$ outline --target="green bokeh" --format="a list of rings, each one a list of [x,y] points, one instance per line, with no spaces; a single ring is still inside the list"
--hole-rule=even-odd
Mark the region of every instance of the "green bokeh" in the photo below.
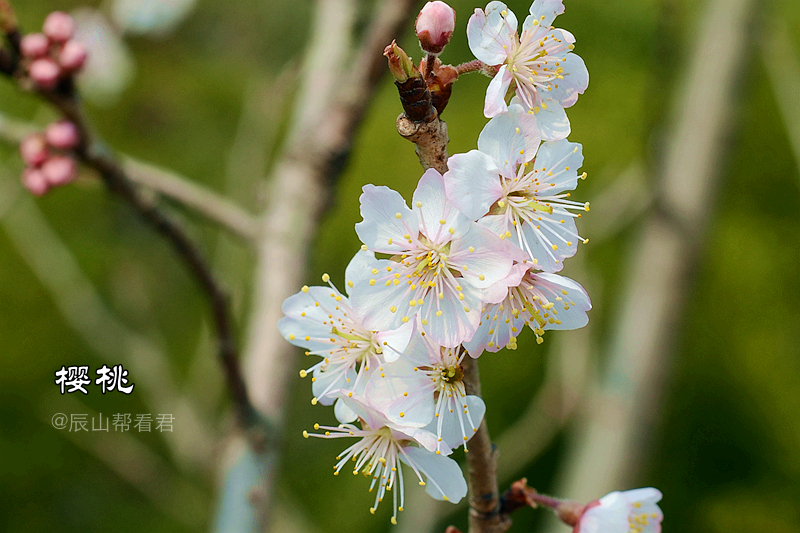
[[[746,55],[745,77],[737,88],[734,132],[728,140],[719,191],[705,200],[713,219],[676,335],[679,347],[663,411],[654,430],[655,447],[638,481],[662,489],[666,532],[800,532],[800,277],[800,177],[757,44]],[[196,490],[189,510],[158,507],[100,457],[93,434],[82,434],[80,446],[49,425],[55,412],[152,413],[143,395],[99,394],[94,386],[80,404],[59,394],[52,374],[63,365],[83,364],[95,369],[104,363],[72,327],[7,233],[0,228],[0,346],[4,368],[0,378],[0,532],[163,531],[207,530],[212,524],[217,471],[181,467],[160,435],[129,433],[159,459],[159,475],[182,479]],[[135,58],[138,75],[117,104],[107,108],[88,106],[98,130],[118,150],[172,169],[220,192],[235,184],[232,196],[257,209],[267,168],[241,177],[228,159],[242,122],[243,102],[254,89],[271,85],[302,53],[312,7],[308,2],[204,0],[173,34],[158,38],[130,37],[126,41]],[[557,23],[577,36],[577,52],[584,58],[592,77],[589,89],[569,112],[573,130],[570,139],[584,144],[586,179],[574,197],[592,201],[632,164],[643,168],[648,186],[659,162],[671,106],[695,39],[703,4],[686,0],[573,0]],[[222,382],[209,338],[206,303],[168,247],[89,177],[34,202],[110,308],[127,327],[162,347],[177,383],[205,416],[215,438],[231,428],[225,404]],[[384,79],[355,143],[354,152],[315,242],[307,283],[315,284],[324,271],[341,287],[345,265],[360,244],[352,226],[359,221],[358,194],[365,183],[388,185],[409,198],[421,173],[411,145],[398,137],[393,125],[400,108],[393,85]],[[303,440],[299,434],[315,422],[333,423],[332,411],[310,405],[310,383],[293,377],[278,495],[320,531],[389,531],[387,507],[373,517],[367,511],[372,499],[363,480],[329,475],[342,441]],[[480,362],[488,419],[494,436],[513,423],[542,382],[549,341],[565,333],[550,333],[541,347],[523,334],[517,351],[486,355]],[[624,262],[639,221],[634,218],[615,236],[580,249],[591,277],[580,280],[592,295],[594,336],[603,340],[612,326],[626,269]],[[247,310],[251,253],[191,213],[176,210],[233,289],[237,310]],[[446,113],[453,154],[473,149],[483,124],[482,101],[488,79],[473,74],[458,81]],[[0,83],[0,110],[9,116],[43,125],[55,115],[5,80]],[[546,492],[566,454],[563,434],[532,464],[518,465],[518,475]],[[779,19],[790,28],[796,55],[800,56],[800,3],[788,0],[764,3],[752,24],[760,29]],[[84,4],[46,0],[13,1],[24,28],[37,28],[49,9],[69,10]],[[459,14],[456,33],[442,60],[457,63],[471,59],[464,32],[469,14],[478,5],[452,1]],[[273,117],[257,129],[266,139],[284,132],[268,91],[258,92],[255,121]],[[15,180],[23,166],[14,147],[0,146],[4,180]],[[515,516],[515,531],[532,531],[540,513],[525,511]],[[410,32],[398,41],[418,60],[420,54]],[[195,527],[181,523],[173,514],[196,516]],[[519,16],[527,10],[526,2],[509,2]],[[594,223],[585,219],[589,239]],[[176,404],[176,430],[182,429]],[[274,152],[265,144],[260,156]],[[464,516],[452,521],[464,528]]]

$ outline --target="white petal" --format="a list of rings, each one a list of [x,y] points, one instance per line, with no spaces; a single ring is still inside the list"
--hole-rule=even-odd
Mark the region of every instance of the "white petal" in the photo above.
[[[441,415],[443,418],[441,437],[449,449],[456,449],[464,444],[464,435],[469,439],[474,435],[480,424],[485,414],[485,405],[483,401],[479,396],[469,395],[459,400],[464,400],[467,406],[469,417],[464,413],[463,404],[458,405],[461,409],[459,413],[455,412],[447,412]],[[438,420],[434,419],[432,423],[427,428],[432,432],[436,432],[437,428]],[[462,428],[461,421],[465,425]],[[459,422],[459,416],[460,414],[461,422]]]
[[[586,313],[592,308],[590,300],[584,288],[576,282],[568,278],[554,274],[539,272],[531,275],[533,279],[540,280],[536,283],[541,289],[547,287],[543,291],[551,302],[555,304],[554,310],[558,322],[545,325],[543,329],[562,330],[569,330],[581,328],[588,323],[588,317]],[[558,302],[555,297],[563,299]]]
[[[541,138],[536,122],[536,117],[530,114],[520,105],[514,104],[508,107],[508,112],[493,117],[486,125],[480,134],[478,142],[478,149],[491,157],[497,167],[503,170],[504,175],[511,177],[515,175],[517,167],[524,162],[530,161],[536,154]]]
[[[431,291],[419,311],[420,318],[426,322],[423,326],[425,332],[434,341],[442,346],[449,347],[454,347],[472,338],[480,320],[480,292],[471,285],[465,283],[460,291],[449,289],[442,289],[443,298],[437,297],[438,291]],[[458,294],[463,295],[463,300],[458,299]]]
[[[513,77],[513,75],[507,69],[504,64],[493,78],[488,87],[485,99],[484,114],[488,119],[507,111],[507,105],[505,101],[505,97]]]
[[[558,79],[550,82],[552,89],[547,91],[547,96],[559,102],[563,108],[571,107],[577,100],[579,95],[583,93],[588,87],[589,77],[588,71],[582,59],[577,55],[573,53],[569,53],[564,56],[564,61],[560,63],[563,70],[563,79]]]
[[[467,32],[469,46],[476,58],[489,65],[498,65],[504,62],[513,44],[513,37],[516,32],[517,22],[513,12],[508,11],[506,6],[501,2],[495,1],[488,4],[485,11],[477,9],[468,21]],[[507,11],[507,16],[503,18],[502,11]]]
[[[563,13],[565,9],[562,0],[535,0],[530,8],[530,13],[533,18],[538,21],[540,26],[549,27],[557,16]]]
[[[582,145],[563,140],[556,141],[548,141],[542,144],[537,155],[535,166],[539,172],[543,167],[546,178],[541,180],[542,184],[537,192],[538,196],[554,195],[564,191],[573,190],[577,187],[578,169],[583,165]]]
[[[381,348],[383,357],[387,363],[397,360],[406,349],[413,334],[414,330],[414,323],[410,321],[396,329],[376,333],[376,340]]]
[[[400,194],[393,190],[383,186],[365,185],[360,198],[362,221],[354,226],[360,239],[370,250],[393,254],[407,249],[407,242],[403,235],[417,232],[418,224],[415,215],[407,206]],[[401,214],[399,219],[396,214]]]
[[[367,384],[365,394],[371,405],[384,414],[393,424],[411,427],[426,427],[434,417],[434,395],[435,385],[425,375],[418,372],[404,373],[400,375],[393,374],[391,369],[392,365],[383,365],[384,372],[379,371],[375,373]]]
[[[571,128],[566,113],[560,103],[553,99],[544,99],[541,109],[535,114],[538,126],[543,140],[556,140],[565,139],[570,134]]]
[[[350,423],[354,422],[358,417],[358,416],[353,410],[349,408],[345,401],[341,398],[338,398],[334,405],[334,413],[336,418],[339,422],[343,424]]]
[[[644,504],[651,504],[659,502],[662,498],[662,493],[657,489],[650,487],[646,488],[643,488],[624,491],[623,494],[631,504],[638,502]]]
[[[417,470],[421,471],[426,477],[426,492],[437,500],[447,499],[450,503],[458,503],[467,493],[467,485],[459,465],[452,459],[443,455],[438,455],[420,448],[408,447],[402,449],[405,455],[401,454],[401,460],[407,463],[412,462]]]
[[[519,250],[515,249],[490,230],[478,224],[473,224],[470,232],[457,242],[453,243],[450,253],[451,263],[459,266],[464,279],[474,286],[480,288],[487,288],[508,275],[515,259],[522,259]]]
[[[470,228],[471,221],[457,210],[455,206],[447,199],[443,177],[439,172],[431,168],[423,174],[413,195],[413,210],[416,217],[419,221],[419,230],[433,243],[442,244],[458,238]]]
[[[448,198],[469,220],[476,220],[487,213],[492,204],[502,197],[503,192],[497,168],[493,160],[487,155],[477,150],[473,150],[465,154],[455,154],[448,161],[449,170],[444,176],[445,186]]]
[[[340,390],[352,388],[356,374],[351,368],[344,369],[340,366],[328,366],[329,371],[321,371],[322,367],[314,372],[314,380],[312,384],[312,391],[314,395],[322,405],[331,405],[337,397]]]
[[[359,250],[350,261],[345,271],[345,291],[349,294],[349,289],[366,278],[369,278],[371,265],[376,261],[374,252]]]

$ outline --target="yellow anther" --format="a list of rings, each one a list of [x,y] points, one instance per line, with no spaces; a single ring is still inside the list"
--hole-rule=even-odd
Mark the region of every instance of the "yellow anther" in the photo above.
[[[402,214],[398,212],[395,216],[397,219],[401,219],[402,218]]]
[[[300,369],[299,374],[301,378],[305,378],[307,375],[307,371],[305,370],[301,370]]]
[[[322,281],[326,283],[330,280],[330,276],[326,273],[325,272],[322,276]]]

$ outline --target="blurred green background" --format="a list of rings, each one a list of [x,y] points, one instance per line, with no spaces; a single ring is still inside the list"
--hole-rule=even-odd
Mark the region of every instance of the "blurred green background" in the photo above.
[[[18,190],[21,162],[13,145],[0,149],[0,351],[4,368],[0,375],[0,530],[9,532],[62,531],[202,531],[213,525],[220,444],[232,426],[203,299],[169,248],[90,176],[35,201]],[[646,465],[636,473],[637,485],[661,488],[666,532],[800,532],[800,176],[780,105],[767,71],[772,56],[761,46],[777,25],[786,28],[796,62],[800,56],[800,4],[793,0],[759,1],[744,67],[716,195],[704,199],[712,220],[674,337],[678,346]],[[293,87],[291,72],[301,58],[313,5],[308,2],[200,0],[167,28],[145,30],[148,21],[130,22],[122,44],[130,79],[124,88],[100,80],[86,101],[98,131],[120,152],[170,168],[257,210],[267,189],[264,180],[283,131]],[[705,2],[682,0],[571,0],[555,25],[571,30],[591,75],[589,89],[569,111],[573,141],[584,144],[586,179],[573,196],[596,206],[579,227],[591,241],[563,271],[585,285],[593,300],[591,339],[601,345],[612,327],[626,270],[624,261],[645,210],[604,191],[650,189],[663,154],[670,109],[680,87]],[[329,475],[341,443],[300,438],[314,422],[333,423],[332,410],[310,406],[310,382],[293,377],[278,489],[278,531],[389,531],[389,504],[372,517],[367,511],[372,502],[365,480]],[[315,284],[324,271],[340,286],[345,265],[360,244],[352,226],[359,221],[358,194],[364,183],[389,185],[409,199],[421,172],[411,145],[397,135],[393,124],[400,108],[393,85],[385,78],[354,145],[354,152],[316,240],[308,283]],[[551,351],[568,332],[552,332],[541,347],[523,334],[517,351],[484,355],[481,367],[490,430],[495,438],[513,424],[543,382]],[[141,344],[155,347],[165,387],[152,393],[102,394],[93,384],[88,395],[60,395],[53,374],[64,365],[101,366],[128,362]],[[253,256],[245,247],[199,217],[175,207],[231,289],[241,324],[246,314]],[[69,433],[51,428],[50,417],[57,413],[172,413],[175,433]],[[446,113],[452,154],[473,149],[483,124],[482,101],[488,80],[474,73],[458,81]],[[568,424],[529,462],[517,465],[516,476],[547,493],[565,461]],[[0,84],[0,113],[43,126],[56,115],[5,79]],[[37,30],[48,11],[93,7],[109,18],[113,3],[26,0],[13,2],[23,28]],[[442,59],[453,64],[471,60],[464,29],[475,4],[457,0],[457,30]],[[513,531],[536,531],[544,511],[517,512]],[[416,60],[420,55],[410,30],[399,41]],[[529,4],[517,1],[508,4],[522,20]],[[465,512],[441,520],[466,528]],[[86,339],[92,328],[105,329],[105,339]],[[193,411],[200,426],[187,423]]]

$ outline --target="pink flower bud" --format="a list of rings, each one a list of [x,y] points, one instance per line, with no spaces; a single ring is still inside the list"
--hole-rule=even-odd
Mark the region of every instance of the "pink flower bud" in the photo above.
[[[77,167],[75,161],[68,157],[64,156],[53,156],[46,160],[40,169],[50,186],[59,186],[64,185],[76,179],[77,175]]]
[[[431,2],[427,2],[420,12],[417,18],[415,27],[422,49],[428,53],[437,54],[441,53],[443,49],[449,42],[455,28],[456,13],[455,10],[445,3],[439,0]]]
[[[47,54],[50,42],[47,37],[41,33],[26,34],[21,40],[20,45],[21,52],[24,57],[35,58],[41,57]]]
[[[65,12],[55,11],[47,16],[43,25],[43,31],[45,35],[55,42],[63,43],[69,40],[74,34],[75,26],[74,19]]]
[[[66,69],[72,71],[80,69],[85,63],[87,56],[87,51],[84,45],[77,41],[71,40],[66,42],[58,56],[58,60],[61,66]]]
[[[40,58],[33,61],[30,66],[29,73],[31,78],[41,87],[45,89],[52,89],[56,84],[61,73],[60,67],[51,58]]]
[[[37,133],[28,135],[20,144],[20,152],[23,160],[28,166],[35,167],[40,165],[47,159],[48,155],[47,146],[44,138],[41,134]]]
[[[37,169],[26,168],[23,172],[22,177],[22,184],[28,191],[37,196],[43,196],[49,189],[49,185],[43,173]]]
[[[70,149],[74,148],[79,144],[80,136],[77,126],[72,122],[64,120],[50,124],[45,131],[45,137],[48,144],[56,148],[63,149]]]

